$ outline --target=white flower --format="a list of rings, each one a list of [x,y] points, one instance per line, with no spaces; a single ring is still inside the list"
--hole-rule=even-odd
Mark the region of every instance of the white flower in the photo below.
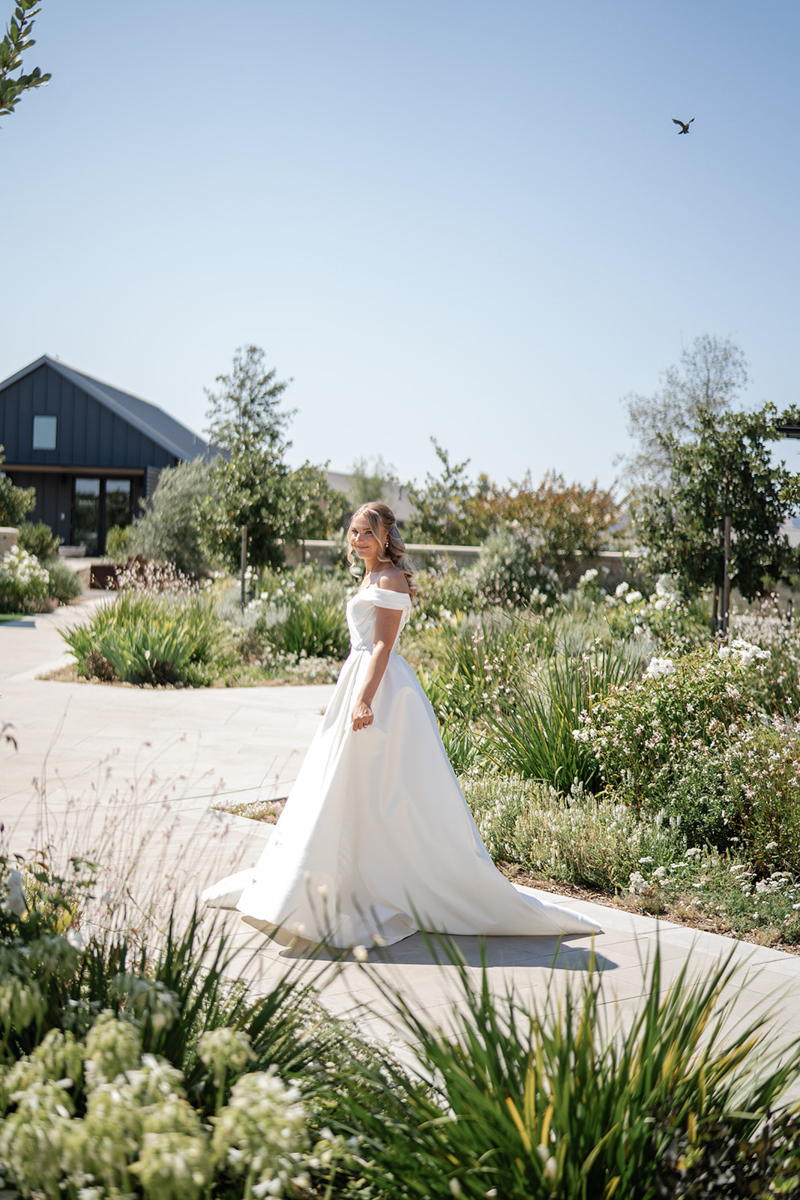
[[[7,907],[10,912],[17,916],[21,917],[27,910],[27,903],[25,899],[23,887],[23,877],[20,871],[16,869],[12,869],[9,874]]]
[[[634,591],[628,593],[625,597],[626,604],[632,604],[642,600],[643,598],[642,593],[638,591]]]
[[[353,957],[359,962],[363,963],[368,961],[368,950],[366,946],[362,945],[357,945],[353,947]]]
[[[640,894],[647,890],[648,884],[640,872],[632,872],[630,876],[629,892],[632,894]]]
[[[625,595],[625,593],[629,591],[630,587],[629,583],[624,581],[619,584],[615,590],[615,597],[620,598]]]
[[[67,943],[80,953],[84,950],[86,945],[85,940],[80,930],[72,927],[66,931],[65,936]]]
[[[327,900],[328,894],[328,886],[325,884],[323,884],[318,886],[317,890],[319,895],[323,900]]]
[[[673,659],[666,657],[658,657],[654,656],[651,660],[645,673],[645,677],[654,679],[661,676],[675,673],[675,665]]]
[[[228,1072],[237,1073],[243,1071],[254,1057],[249,1036],[246,1031],[225,1027],[203,1033],[198,1042],[198,1055],[206,1066],[213,1068],[215,1086],[220,1088]]]

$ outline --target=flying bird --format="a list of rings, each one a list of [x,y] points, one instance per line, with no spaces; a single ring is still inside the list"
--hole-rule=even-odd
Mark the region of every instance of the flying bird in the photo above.
[[[673,118],[673,123],[680,125],[679,136],[682,134],[688,134],[690,125],[696,118],[691,118],[690,122],[684,122],[680,120]]]

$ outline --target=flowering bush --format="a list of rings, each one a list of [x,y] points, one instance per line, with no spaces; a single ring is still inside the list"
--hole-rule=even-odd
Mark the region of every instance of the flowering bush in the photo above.
[[[82,941],[68,925],[76,913],[74,894],[46,870],[22,871],[1,859],[0,868],[0,1014],[5,1034],[0,1062],[0,1179],[26,1196],[66,1196],[87,1200],[126,1196],[133,1200],[199,1200],[199,1196],[231,1200],[234,1196],[294,1195],[311,1189],[309,1172],[342,1161],[342,1149],[332,1134],[313,1147],[308,1132],[308,1113],[296,1086],[284,1082],[280,1073],[303,1074],[314,1084],[313,1056],[331,1057],[321,1019],[299,983],[282,980],[265,996],[255,999],[244,986],[225,983],[226,949],[213,932],[199,940],[196,916],[179,938],[170,927],[157,955],[140,944],[135,953],[124,938]]]
[[[443,558],[416,574],[415,578],[419,590],[411,620],[414,627],[420,629],[442,621],[451,622],[458,616],[479,610],[485,602],[483,596],[477,593],[475,570],[457,568],[451,559]]]
[[[800,620],[793,620],[781,612],[776,598],[771,598],[744,613],[734,612],[731,618],[731,628],[733,634],[769,652],[769,659],[765,661],[761,675],[763,683],[763,704],[775,706],[776,711],[788,707],[796,711],[800,710]]]
[[[686,604],[681,598],[669,576],[661,576],[656,583],[654,591],[647,595],[633,588],[625,581],[621,582],[612,594],[605,595],[604,602],[608,624],[613,636],[629,638],[649,638],[656,646],[671,652],[685,652],[702,644],[708,640],[707,620],[700,607]]]
[[[48,593],[49,574],[47,570],[41,566],[36,557],[16,544],[0,560],[0,611],[27,613],[40,611]]]
[[[709,842],[721,849],[741,837],[757,864],[764,861],[764,846],[773,842],[785,867],[800,870],[800,824],[795,799],[800,790],[800,723],[767,716],[759,706],[761,676],[771,655],[740,638],[729,646],[699,650],[680,659],[656,658],[641,682],[619,688],[584,711],[575,737],[593,750],[607,785],[622,799],[640,809],[664,809],[679,817],[690,846]]]
[[[133,593],[158,593],[172,595],[183,595],[199,591],[199,586],[195,579],[181,571],[174,563],[153,561],[140,555],[135,555],[127,560],[124,566],[117,569],[117,588]]]
[[[553,569],[543,564],[527,538],[510,530],[502,530],[491,535],[484,543],[475,573],[475,589],[488,603],[513,608],[529,605],[546,605],[553,602],[560,592],[559,577]]]

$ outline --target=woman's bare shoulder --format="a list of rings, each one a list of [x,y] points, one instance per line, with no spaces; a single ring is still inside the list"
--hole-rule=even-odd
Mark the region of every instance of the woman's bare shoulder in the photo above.
[[[408,582],[404,573],[400,568],[394,567],[390,567],[381,573],[378,582],[378,587],[387,590],[408,594],[410,594]]]

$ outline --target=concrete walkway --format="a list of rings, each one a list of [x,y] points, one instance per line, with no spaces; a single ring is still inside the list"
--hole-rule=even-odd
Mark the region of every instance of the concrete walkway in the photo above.
[[[220,813],[215,806],[286,795],[332,690],[331,686],[190,690],[158,690],[41,681],[35,675],[65,660],[59,630],[88,614],[84,605],[0,626],[0,726],[9,721],[18,749],[0,739],[0,817],[10,849],[21,852],[49,842],[56,858],[92,852],[141,905],[157,891],[186,909],[205,885],[258,858],[272,827]],[[578,979],[586,970],[591,949],[604,972],[604,994],[609,1013],[629,1013],[645,991],[645,965],[659,943],[662,957],[662,987],[666,989],[691,955],[692,971],[705,971],[730,953],[745,967],[744,985],[733,1001],[734,1019],[774,1006],[773,1030],[783,1044],[800,1037],[800,957],[581,901],[567,901],[602,924],[605,932],[594,939],[573,937],[560,946],[550,938],[488,938],[484,944],[492,986],[503,992],[510,983],[521,998],[542,1001],[548,984]],[[430,1020],[445,1021],[455,994],[454,970],[435,964],[421,934],[395,945],[366,970],[353,960],[325,975],[323,999],[332,1012],[353,1017],[365,1033],[395,1038],[378,984],[396,985]],[[263,988],[285,972],[298,951],[288,953],[236,915],[221,914],[235,952],[232,970]],[[454,938],[477,978],[481,957],[480,938]]]

